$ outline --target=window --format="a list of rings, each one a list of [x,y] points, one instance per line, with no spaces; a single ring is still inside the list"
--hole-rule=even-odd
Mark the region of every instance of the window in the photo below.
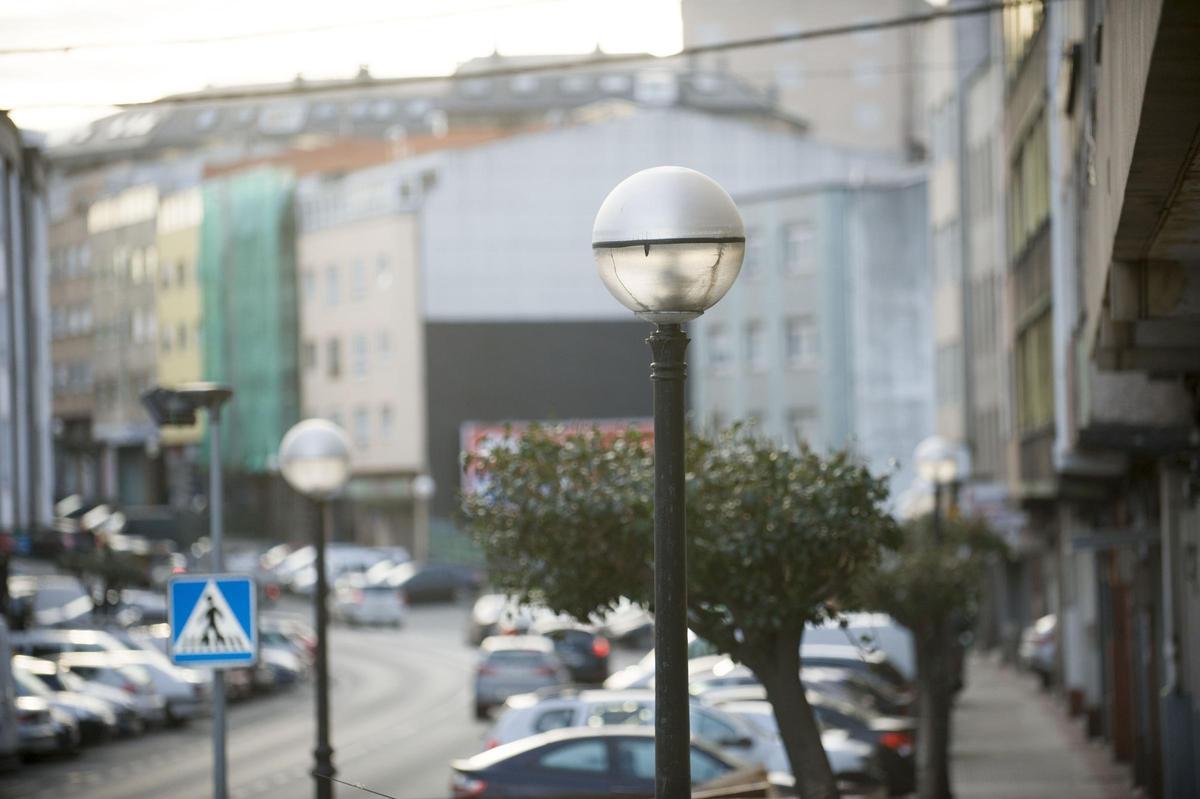
[[[709,331],[709,365],[714,369],[727,369],[732,361],[732,355],[728,332],[724,326],[719,324],[713,324]]]
[[[741,274],[742,279],[754,280],[761,276],[762,270],[763,246],[758,231],[753,228],[747,228],[745,232],[745,252]]]
[[[175,273],[176,271],[175,281],[177,286],[183,286],[187,284],[189,270],[187,262],[183,259],[179,259],[175,265]]]
[[[389,405],[384,405],[380,410],[380,437],[384,440],[390,440],[393,434],[394,420],[393,408]]]
[[[792,276],[811,274],[815,264],[814,241],[814,233],[812,225],[806,222],[788,224],[784,230],[784,258],[783,265],[785,274]]]
[[[186,349],[188,345],[189,329],[186,323],[181,322],[177,324],[176,335],[177,345],[179,349]]]
[[[337,266],[329,266],[326,271],[326,304],[333,307],[339,303],[339,291],[340,281]]]
[[[391,339],[389,331],[384,330],[379,333],[378,340],[378,354],[380,358],[385,358],[390,355],[391,349]]]
[[[584,740],[564,744],[543,755],[538,761],[539,766],[546,769],[603,773],[609,771],[606,741],[602,740]],[[653,741],[651,741],[651,751],[653,751]]]
[[[693,708],[690,715],[692,730],[695,735],[711,743],[718,745],[723,745],[727,742],[738,740],[746,737],[732,726],[708,713]]]
[[[604,726],[627,725],[644,726],[653,724],[654,716],[652,708],[640,702],[627,701],[593,705],[589,710],[586,726]]]
[[[361,334],[356,334],[353,338],[352,342],[351,365],[351,372],[354,377],[361,377],[365,376],[368,370],[368,344],[366,336]]]
[[[957,342],[938,346],[936,356],[936,393],[939,406],[956,405],[962,401],[964,385],[962,345]]]
[[[820,354],[819,335],[816,320],[810,315],[789,317],[785,323],[785,353],[788,364],[794,367],[800,367],[811,366],[817,362]]]
[[[1032,40],[1040,28],[1044,14],[1044,8],[1040,2],[1014,4],[1003,8],[1003,33],[1006,74],[1011,78],[1017,71],[1030,47]]]
[[[790,408],[787,414],[787,426],[790,439],[789,444],[802,443],[810,447],[815,447],[819,444],[820,431],[819,416],[815,408],[808,407]]]
[[[172,348],[172,339],[170,334],[168,331],[164,331],[160,338],[160,349],[165,353],[169,353]]]
[[[317,284],[316,273],[310,268],[302,270],[302,291],[304,302],[311,302],[316,298]]]
[[[618,739],[615,743],[615,755],[618,772],[621,776],[645,780],[653,780],[655,776],[655,748],[653,739]]]
[[[369,413],[367,408],[363,407],[355,408],[353,416],[353,434],[356,447],[360,449],[365,449],[368,447],[370,436]]]
[[[162,269],[159,275],[160,286],[165,289],[170,287],[172,269]]]
[[[708,754],[692,747],[690,751],[691,779],[693,784],[701,784],[713,780],[730,771],[730,767]]]
[[[340,339],[335,337],[328,340],[327,345],[327,356],[326,360],[327,368],[327,376],[333,380],[341,376],[341,343]]]
[[[1049,309],[1019,332],[1016,344],[1016,368],[1018,411],[1018,424],[1021,433],[1030,433],[1054,423],[1054,405],[1053,396],[1054,382],[1052,348],[1052,313]]]
[[[145,267],[148,281],[153,282],[157,276],[159,264],[158,252],[155,245],[149,245],[145,251]]]
[[[767,370],[767,352],[765,332],[765,326],[760,322],[754,321],[746,324],[745,333],[745,356],[751,371],[760,372]]]
[[[133,250],[130,262],[130,278],[134,284],[140,284],[145,278],[145,264],[143,251],[139,248]]]
[[[386,254],[380,254],[377,259],[376,276],[377,287],[381,289],[386,289],[390,287],[394,279],[394,276],[390,260]]]
[[[306,370],[312,370],[316,368],[318,356],[317,351],[317,346],[315,342],[311,340],[306,340],[303,345],[303,365]]]
[[[1010,260],[1017,260],[1023,253],[1027,245],[1048,217],[1050,194],[1046,121],[1044,112],[1033,125],[1020,145],[1011,168],[1008,192],[1008,235]]]
[[[352,265],[351,280],[351,295],[353,299],[361,299],[366,296],[367,288],[367,275],[365,263],[361,259],[357,259]]]
[[[574,719],[574,711],[570,708],[559,708],[544,712],[536,719],[533,726],[535,730],[539,733],[572,726]]]
[[[933,260],[934,277],[936,285],[942,285],[959,280],[961,276],[960,259],[960,244],[958,236],[959,227],[956,219],[937,226],[933,233]]]

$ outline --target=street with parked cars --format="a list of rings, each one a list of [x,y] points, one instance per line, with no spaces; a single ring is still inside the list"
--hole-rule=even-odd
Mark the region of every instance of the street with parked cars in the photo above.
[[[611,795],[647,796],[653,793],[654,651],[648,648],[654,620],[645,610],[623,604],[607,617],[583,622],[486,590],[482,572],[469,566],[413,563],[405,551],[338,544],[328,560],[333,737],[338,775],[401,799]],[[42,565],[40,572],[11,575],[32,613],[5,637],[12,721],[18,733],[8,772],[0,773],[0,796],[174,797],[178,768],[203,775],[210,767],[211,672],[172,664],[161,587],[124,588],[116,602],[83,606],[94,594],[83,580]],[[294,796],[311,777],[314,553],[310,547],[236,550],[232,562],[256,578],[260,595],[259,660],[256,666],[222,671],[230,700],[230,780],[234,796]],[[811,630],[801,651],[802,681],[819,723],[827,755],[844,796],[906,795],[915,785],[911,636],[885,615],[851,614],[842,625]],[[742,795],[793,795],[790,764],[765,691],[751,672],[691,632],[688,642],[694,780],[698,791],[734,790]],[[200,778],[179,794],[205,796]],[[390,743],[404,740],[403,757]],[[203,557],[188,566],[203,572]]]

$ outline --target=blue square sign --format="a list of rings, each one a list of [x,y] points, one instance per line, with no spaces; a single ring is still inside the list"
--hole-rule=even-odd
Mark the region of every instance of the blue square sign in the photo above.
[[[177,575],[168,582],[168,613],[171,631],[169,652],[175,664],[222,668],[253,665],[257,660],[258,649],[257,594],[254,579],[247,575],[224,574]]]

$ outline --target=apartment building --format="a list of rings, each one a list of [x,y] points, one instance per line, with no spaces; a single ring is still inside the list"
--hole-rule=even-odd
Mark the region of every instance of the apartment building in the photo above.
[[[851,175],[850,161],[842,161],[847,172],[838,178],[770,194],[735,196],[746,226],[747,253],[742,272],[727,297],[693,323],[690,378],[696,421],[718,427],[740,420],[782,443],[794,446],[804,443],[819,450],[848,447],[863,456],[875,473],[890,476],[894,494],[903,495],[915,477],[911,453],[933,427],[931,330],[927,312],[930,283],[925,230],[926,192],[923,174],[879,167],[873,180]],[[836,153],[814,153],[823,162],[836,164]]]

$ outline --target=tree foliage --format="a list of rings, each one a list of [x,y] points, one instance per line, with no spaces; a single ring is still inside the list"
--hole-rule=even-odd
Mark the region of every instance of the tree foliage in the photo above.
[[[887,484],[848,451],[821,455],[805,447],[794,453],[736,427],[717,435],[689,434],[686,455],[686,492],[689,624],[694,631],[751,668],[762,681],[773,704],[802,795],[816,798],[837,795],[799,676],[799,647],[805,624],[831,616],[835,607],[860,593],[858,583],[875,570],[886,547],[899,545],[897,526],[886,512]],[[537,427],[465,464],[482,477],[482,489],[463,498],[463,513],[483,552],[495,587],[583,620],[616,606],[622,596],[652,608],[653,453],[648,441],[634,430],[614,437],[595,431],[574,434]]]

